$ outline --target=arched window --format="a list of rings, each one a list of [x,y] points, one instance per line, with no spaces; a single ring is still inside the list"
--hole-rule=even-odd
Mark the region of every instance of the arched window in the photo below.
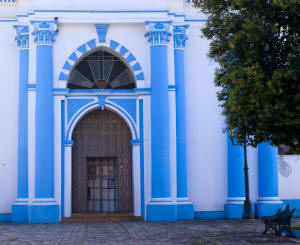
[[[132,89],[136,87],[134,78],[132,73],[130,69],[119,58],[112,54],[103,50],[99,50],[84,58],[80,61],[72,71],[69,78],[68,84],[68,88],[73,89]]]

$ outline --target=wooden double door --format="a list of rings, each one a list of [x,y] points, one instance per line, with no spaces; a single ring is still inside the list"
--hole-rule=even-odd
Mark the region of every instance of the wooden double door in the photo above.
[[[131,136],[130,131],[126,123],[116,114],[108,110],[97,110],[88,114],[79,122],[74,131],[73,136],[74,145],[72,151],[72,213],[78,213],[119,212],[133,212],[132,182],[132,152],[130,142]]]

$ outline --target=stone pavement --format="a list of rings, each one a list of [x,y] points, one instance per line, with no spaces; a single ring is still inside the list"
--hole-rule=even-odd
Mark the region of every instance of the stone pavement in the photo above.
[[[263,224],[258,220],[245,221],[237,220],[199,220],[195,221],[188,221],[169,223],[126,222],[81,223],[36,224],[0,224],[0,245],[11,245],[15,244],[26,245],[47,245],[78,245],[111,244],[137,245],[141,244],[156,245],[181,244],[190,245],[223,244],[221,245],[232,244],[295,244],[300,243],[300,239],[294,238],[289,238],[284,236],[278,237],[274,234],[261,235],[264,228]]]

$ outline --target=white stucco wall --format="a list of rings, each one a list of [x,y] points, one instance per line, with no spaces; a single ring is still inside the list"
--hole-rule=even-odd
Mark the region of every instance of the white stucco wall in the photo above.
[[[281,199],[300,199],[299,183],[300,169],[300,155],[279,155],[279,175],[278,173],[279,181],[279,194]]]
[[[224,127],[224,121],[216,96],[216,89],[213,82],[215,65],[207,57],[209,42],[201,36],[201,22],[189,22],[190,26],[189,39],[185,50],[187,134],[188,186],[189,197],[194,204],[195,211],[224,211],[224,203],[227,198],[227,137],[222,131]],[[155,20],[168,18],[167,12],[131,14],[113,14],[107,19],[102,14],[84,13],[66,13],[65,10],[141,10],[151,10],[176,11],[177,14],[181,14],[185,11],[191,19],[200,19],[204,17],[198,11],[190,8],[190,4],[186,4],[184,0],[145,0],[141,1],[133,0],[128,1],[118,0],[111,1],[101,0],[89,0],[83,1],[75,0],[54,0],[50,1],[40,0],[23,0],[18,12],[15,5],[6,15],[0,5],[0,16],[13,18],[17,12],[24,13],[35,9],[44,10],[61,9],[60,13],[46,12],[40,12],[28,17],[18,17],[25,23],[32,19],[49,19],[59,16],[59,29],[53,49],[54,65],[54,86],[59,85],[59,75],[66,60],[78,47],[92,39],[98,39],[94,23],[112,22],[107,33],[107,38],[118,42],[123,45],[136,57],[142,68],[145,76],[145,87],[150,87],[150,48],[144,35],[146,31],[144,22],[147,18]],[[0,214],[11,212],[11,206],[16,199],[17,187],[17,139],[18,79],[18,51],[12,26],[14,23],[0,22],[0,83],[4,89],[0,90]],[[144,106],[145,168],[145,201],[149,202],[151,194],[151,159],[150,100],[149,96],[145,96]],[[34,107],[29,107],[29,199],[33,201],[34,195],[34,126],[35,114]],[[257,150],[249,148],[248,152],[250,171],[250,194],[253,201],[257,200]],[[35,48],[32,35],[30,35],[30,62],[29,83],[35,83]],[[168,51],[169,73],[169,83],[174,84],[173,44],[171,40]],[[60,169],[56,164],[55,168],[57,179],[55,190],[58,202],[60,197]],[[59,147],[57,146],[55,152],[56,163],[60,161]],[[169,17],[174,19],[176,23],[182,24],[184,17]],[[34,104],[34,93],[32,90],[29,94],[29,103]],[[172,134],[172,156],[174,160],[174,140],[176,135]],[[56,113],[59,113],[60,105],[56,100],[55,105]],[[59,139],[59,122],[56,122],[56,134]],[[173,188],[172,195],[175,199],[176,191],[173,191],[176,180],[172,179]],[[171,115],[174,120],[175,114],[174,106]],[[169,100],[174,101],[172,92]],[[283,186],[280,181],[280,187],[285,193]],[[172,129],[176,128],[173,120]],[[173,165],[172,171],[176,172]]]
[[[221,115],[221,110],[218,106],[216,95],[216,89],[213,82],[215,65],[207,58],[208,47],[209,43],[206,39],[200,37],[202,34],[198,25],[191,25],[189,37],[185,51],[186,91],[187,105],[186,103],[187,117],[187,146],[189,195],[194,204],[195,211],[223,211],[224,202],[227,197],[227,140],[226,136],[222,131],[224,124],[224,119]]]
[[[18,72],[19,68],[18,59],[18,49],[14,39],[15,38],[12,23],[0,23],[0,75],[0,87],[1,85],[0,94],[0,213],[10,213],[12,203],[16,200],[17,190],[17,168],[18,140],[17,136],[18,120]]]

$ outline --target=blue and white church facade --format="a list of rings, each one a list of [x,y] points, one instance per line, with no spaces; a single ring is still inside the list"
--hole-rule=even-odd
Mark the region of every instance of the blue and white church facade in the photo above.
[[[217,99],[213,81],[215,65],[207,57],[210,42],[203,38],[201,30],[207,20],[189,1],[181,0],[117,0],[113,1],[99,0],[74,1],[70,0],[22,0],[0,1],[0,72],[1,76],[0,109],[0,222],[31,223],[59,222],[78,213],[128,212],[147,221],[168,221],[223,218],[238,219],[242,218],[245,190],[242,148],[233,144],[223,131],[225,125]],[[265,143],[255,148],[248,148],[250,195],[256,217],[273,214],[282,205],[300,206],[300,194],[297,190],[300,163],[297,157],[278,155],[277,148]]]

